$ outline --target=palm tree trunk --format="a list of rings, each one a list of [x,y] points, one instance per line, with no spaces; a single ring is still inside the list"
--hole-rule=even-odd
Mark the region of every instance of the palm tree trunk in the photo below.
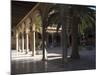
[[[42,46],[43,52],[43,56],[42,60],[44,61],[47,60],[47,56],[46,45],[46,31],[45,27],[46,25],[46,21],[44,21],[46,19],[43,19],[43,24],[42,31]]]
[[[79,21],[77,17],[74,16],[73,19],[72,32],[72,53],[71,58],[76,59],[80,58],[78,46],[78,21]]]
[[[60,16],[61,14],[61,18],[60,21],[61,19],[62,29],[62,46],[63,54],[62,52],[63,61],[65,61],[66,63],[67,59],[67,32],[66,27],[66,23],[65,19],[66,21],[65,14],[65,6],[63,5],[61,5],[61,11]]]
[[[63,60],[66,61],[67,61],[67,37],[66,30],[66,26],[64,25],[62,25],[62,43],[63,55]]]

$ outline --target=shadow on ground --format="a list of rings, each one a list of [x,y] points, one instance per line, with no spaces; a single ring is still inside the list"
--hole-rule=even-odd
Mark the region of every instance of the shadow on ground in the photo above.
[[[60,56],[56,54],[57,56],[50,55],[48,56],[48,60],[47,61],[43,61],[39,60],[41,61],[36,61],[31,59],[23,60],[12,60],[11,63],[11,73],[12,75],[19,74],[25,74],[36,73],[51,72],[67,71],[84,70],[87,70],[96,69],[96,50],[81,50],[80,53],[80,59],[74,60],[70,59],[69,58],[67,62],[63,62],[62,59],[63,58],[58,58]],[[56,57],[57,59],[55,59],[49,60],[49,59],[54,58]]]
[[[80,70],[84,70],[95,69],[96,68],[95,61],[96,60],[92,61],[94,60],[89,60],[85,58],[82,57],[82,58],[75,60],[68,59],[68,60],[69,61],[64,63],[61,58],[59,59],[44,61],[35,61],[37,62],[33,61],[24,60],[26,61],[19,61],[21,62],[17,61],[18,62],[12,61],[11,71],[12,69],[11,73],[12,71],[12,75],[17,74],[24,74],[35,73],[50,72],[65,71],[69,71]]]

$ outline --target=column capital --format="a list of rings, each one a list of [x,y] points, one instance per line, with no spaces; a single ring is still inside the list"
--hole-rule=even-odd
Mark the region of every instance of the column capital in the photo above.
[[[16,38],[18,38],[18,33],[16,33]]]
[[[28,29],[30,28],[26,28],[25,31],[26,34],[28,34],[30,30]]]
[[[34,33],[35,29],[35,24],[33,24],[32,26],[32,30]]]
[[[23,33],[25,28],[25,26],[24,22],[20,25],[19,29],[21,33]]]
[[[31,23],[31,19],[29,18],[27,18],[25,22],[26,25]]]

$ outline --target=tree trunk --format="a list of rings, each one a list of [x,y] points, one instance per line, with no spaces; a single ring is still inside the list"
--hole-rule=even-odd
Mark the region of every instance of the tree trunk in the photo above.
[[[44,61],[47,60],[47,56],[46,45],[46,32],[45,28],[46,24],[46,21],[44,21],[45,19],[43,17],[43,21],[42,34],[42,46],[43,52],[43,56],[42,60]]]
[[[66,30],[66,26],[64,25],[62,25],[62,43],[63,55],[63,60],[66,61],[67,61],[67,37]]]
[[[79,19],[77,17],[73,16],[73,20],[72,31],[72,53],[71,58],[76,59],[80,58],[78,46],[78,39],[79,41],[78,36],[78,25]]]
[[[67,59],[67,29],[66,31],[67,27],[66,29],[66,23],[65,10],[65,5],[61,5],[61,13],[60,14],[61,16],[60,21],[61,19],[62,29],[62,48],[63,52],[62,53],[63,61],[65,61],[66,63]]]

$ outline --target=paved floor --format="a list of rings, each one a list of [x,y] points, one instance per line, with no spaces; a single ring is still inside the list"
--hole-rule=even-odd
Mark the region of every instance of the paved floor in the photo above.
[[[19,53],[17,56],[16,51],[12,51],[12,56],[11,67],[11,71],[12,75],[18,74],[22,74],[35,73],[50,72],[65,71],[81,70],[85,70],[94,69],[96,68],[96,50],[92,49],[94,50],[90,50],[84,49],[80,50],[80,57],[82,58],[75,60],[67,60],[69,61],[65,63],[62,61],[62,57],[61,52],[62,52],[61,48],[50,48],[52,49],[48,49],[48,61],[41,61],[42,57],[42,55],[37,55],[34,57],[31,56],[31,51],[29,54],[25,55],[24,53]],[[68,53],[69,51],[68,55],[70,56],[71,51],[69,48]]]

